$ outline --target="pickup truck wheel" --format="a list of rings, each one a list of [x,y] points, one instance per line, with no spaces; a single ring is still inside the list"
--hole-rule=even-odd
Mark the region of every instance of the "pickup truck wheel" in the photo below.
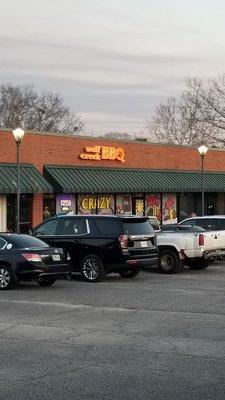
[[[193,260],[189,261],[188,266],[190,269],[195,270],[199,270],[207,268],[209,266],[210,262],[206,260],[202,259],[195,259],[197,260]]]
[[[132,278],[138,275],[140,271],[140,269],[139,268],[135,268],[131,270],[123,271],[119,272],[119,275],[123,278]]]
[[[179,256],[175,251],[167,249],[163,250],[159,253],[159,258],[158,267],[161,272],[164,273],[168,274],[177,273],[181,271],[183,267],[183,263],[182,260],[180,260]]]
[[[96,254],[90,254],[86,256],[81,260],[79,265],[82,276],[87,282],[97,282],[101,280],[102,280],[106,273],[103,263],[100,257]]]

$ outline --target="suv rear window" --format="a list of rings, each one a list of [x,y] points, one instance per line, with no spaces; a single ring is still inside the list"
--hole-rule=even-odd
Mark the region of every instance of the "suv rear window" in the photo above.
[[[109,218],[102,219],[104,218],[98,219],[96,218],[94,221],[99,233],[104,234],[114,234],[119,235],[121,232],[121,225],[119,220],[115,219],[107,219]]]
[[[141,220],[131,220],[133,219],[127,220],[126,219],[122,221],[123,229],[124,227],[124,232],[125,234],[134,235],[139,235],[152,234],[154,231],[151,225],[148,220],[145,219]]]

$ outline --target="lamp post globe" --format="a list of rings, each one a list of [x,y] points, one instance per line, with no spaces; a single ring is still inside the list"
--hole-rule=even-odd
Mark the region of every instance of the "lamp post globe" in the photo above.
[[[22,142],[25,132],[22,128],[17,128],[12,131],[13,133],[14,138],[16,143],[22,143]]]
[[[20,147],[22,143],[25,132],[22,128],[17,128],[12,131],[15,140],[16,146],[17,160],[16,164],[17,166],[17,170],[16,189],[16,206],[15,225],[15,229],[17,233],[20,233]]]
[[[204,208],[205,210],[204,201],[204,189],[205,191],[204,182],[204,158],[208,150],[207,146],[206,146],[202,144],[198,147],[198,151],[201,157],[201,212],[203,217],[204,215]]]
[[[202,145],[198,147],[198,151],[200,155],[204,157],[206,154],[208,150],[208,148],[204,145]]]

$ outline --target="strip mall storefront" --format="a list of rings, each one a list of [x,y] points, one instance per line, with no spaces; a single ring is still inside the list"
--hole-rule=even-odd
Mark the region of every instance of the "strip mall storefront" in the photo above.
[[[200,216],[201,210],[201,162],[199,154],[195,148],[178,146],[170,146],[139,142],[125,142],[100,138],[82,137],[68,135],[31,133],[26,133],[21,148],[21,214],[20,221],[21,231],[25,232],[46,218],[52,215],[70,212],[74,212],[78,214],[121,214],[154,215],[163,223],[174,223],[188,216],[193,212]],[[1,147],[0,162],[0,202],[1,230],[13,230],[15,221],[16,177],[16,148],[12,134],[9,130],[0,131],[0,143]],[[225,214],[225,163],[224,150],[209,150],[205,158],[204,170],[205,210],[205,214]]]

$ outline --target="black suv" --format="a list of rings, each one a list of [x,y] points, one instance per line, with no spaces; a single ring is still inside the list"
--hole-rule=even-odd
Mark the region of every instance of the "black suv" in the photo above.
[[[71,275],[79,270],[85,280],[91,282],[96,282],[102,279],[107,273],[114,272],[118,272],[121,277],[129,278],[136,276],[139,272],[139,267],[151,265],[158,262],[158,252],[156,244],[156,237],[147,217],[109,215],[111,216],[95,215],[76,215],[72,216],[60,216],[49,219],[32,229],[32,234],[40,238],[51,246],[62,247],[71,255]]]

